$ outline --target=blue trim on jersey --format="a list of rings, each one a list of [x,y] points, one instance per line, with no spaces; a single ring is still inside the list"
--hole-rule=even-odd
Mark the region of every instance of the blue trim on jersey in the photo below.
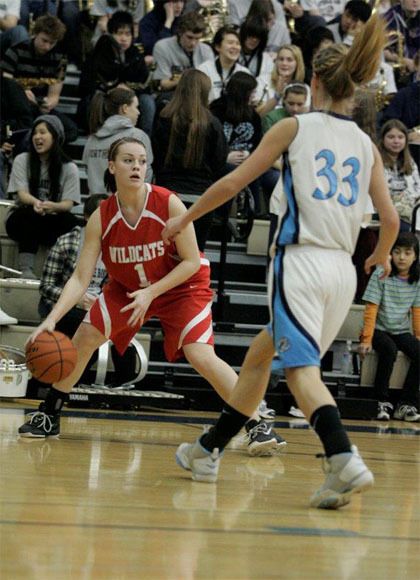
[[[294,190],[292,175],[288,154],[286,152],[283,157],[284,164],[283,167],[283,187],[287,202],[287,209],[281,221],[276,241],[276,246],[281,246],[298,243],[299,231],[299,212]]]
[[[278,358],[278,368],[283,369],[302,366],[320,366],[320,351],[316,342],[313,338],[296,318],[292,312],[287,301],[284,291],[284,267],[283,263],[284,259],[285,249],[281,249],[276,255],[273,264],[273,281],[272,304],[273,320],[271,324],[274,345]]]

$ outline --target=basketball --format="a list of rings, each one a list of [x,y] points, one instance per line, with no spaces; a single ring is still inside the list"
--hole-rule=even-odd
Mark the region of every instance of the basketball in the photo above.
[[[54,383],[64,379],[70,375],[76,365],[77,359],[77,351],[72,342],[67,336],[62,333],[57,331],[50,332],[43,332],[37,336],[34,342],[26,344],[26,364],[33,377],[42,382],[49,383]]]

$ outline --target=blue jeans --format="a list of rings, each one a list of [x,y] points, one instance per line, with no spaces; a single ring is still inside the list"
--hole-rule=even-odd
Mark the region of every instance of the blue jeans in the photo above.
[[[8,48],[25,40],[29,37],[27,29],[21,25],[16,26],[4,31],[0,35],[0,54],[4,54]]]
[[[34,21],[38,17],[48,13],[55,16],[57,15],[57,4],[56,0],[21,0],[20,20],[20,24],[21,24],[28,28],[29,24],[29,17],[32,12]]]

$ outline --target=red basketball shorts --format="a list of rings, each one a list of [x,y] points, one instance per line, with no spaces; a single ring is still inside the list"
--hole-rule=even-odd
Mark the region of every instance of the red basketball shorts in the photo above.
[[[144,318],[144,322],[153,317],[159,318],[164,334],[164,349],[167,360],[171,362],[183,356],[183,346],[194,343],[214,344],[211,308],[214,294],[207,284],[191,286],[188,282],[175,288],[160,296],[152,302]],[[113,280],[103,288],[103,292],[92,306],[84,321],[91,324],[114,343],[121,355],[140,328],[128,326],[128,321],[133,311],[121,313],[121,309],[132,301],[127,296],[128,289]]]

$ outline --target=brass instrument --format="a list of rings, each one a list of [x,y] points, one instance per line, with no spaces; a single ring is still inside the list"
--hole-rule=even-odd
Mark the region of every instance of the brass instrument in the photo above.
[[[79,7],[79,11],[81,12],[86,10],[89,11],[90,11],[93,6],[94,2],[94,0],[78,0]]]
[[[390,49],[395,48],[396,50],[397,60],[394,62],[390,62],[391,66],[398,72],[398,82],[402,84],[406,83],[410,74],[405,62],[405,39],[404,35],[401,31],[397,30],[389,30],[387,33],[388,43],[386,48]]]
[[[214,36],[219,29],[227,24],[228,17],[229,13],[227,0],[214,0],[201,7],[198,11],[205,19],[207,27],[203,37],[201,40],[204,42],[212,43]]]
[[[56,78],[52,78],[42,77],[38,78],[24,77],[18,77],[14,80],[25,90],[31,90],[35,88],[47,85],[48,86],[56,84],[62,82],[62,79]]]
[[[289,16],[291,17],[287,18],[287,22],[289,29],[292,34],[294,34],[296,33],[295,26],[295,19],[293,16]],[[294,5],[299,4],[299,0],[288,0],[288,1],[290,5]]]

